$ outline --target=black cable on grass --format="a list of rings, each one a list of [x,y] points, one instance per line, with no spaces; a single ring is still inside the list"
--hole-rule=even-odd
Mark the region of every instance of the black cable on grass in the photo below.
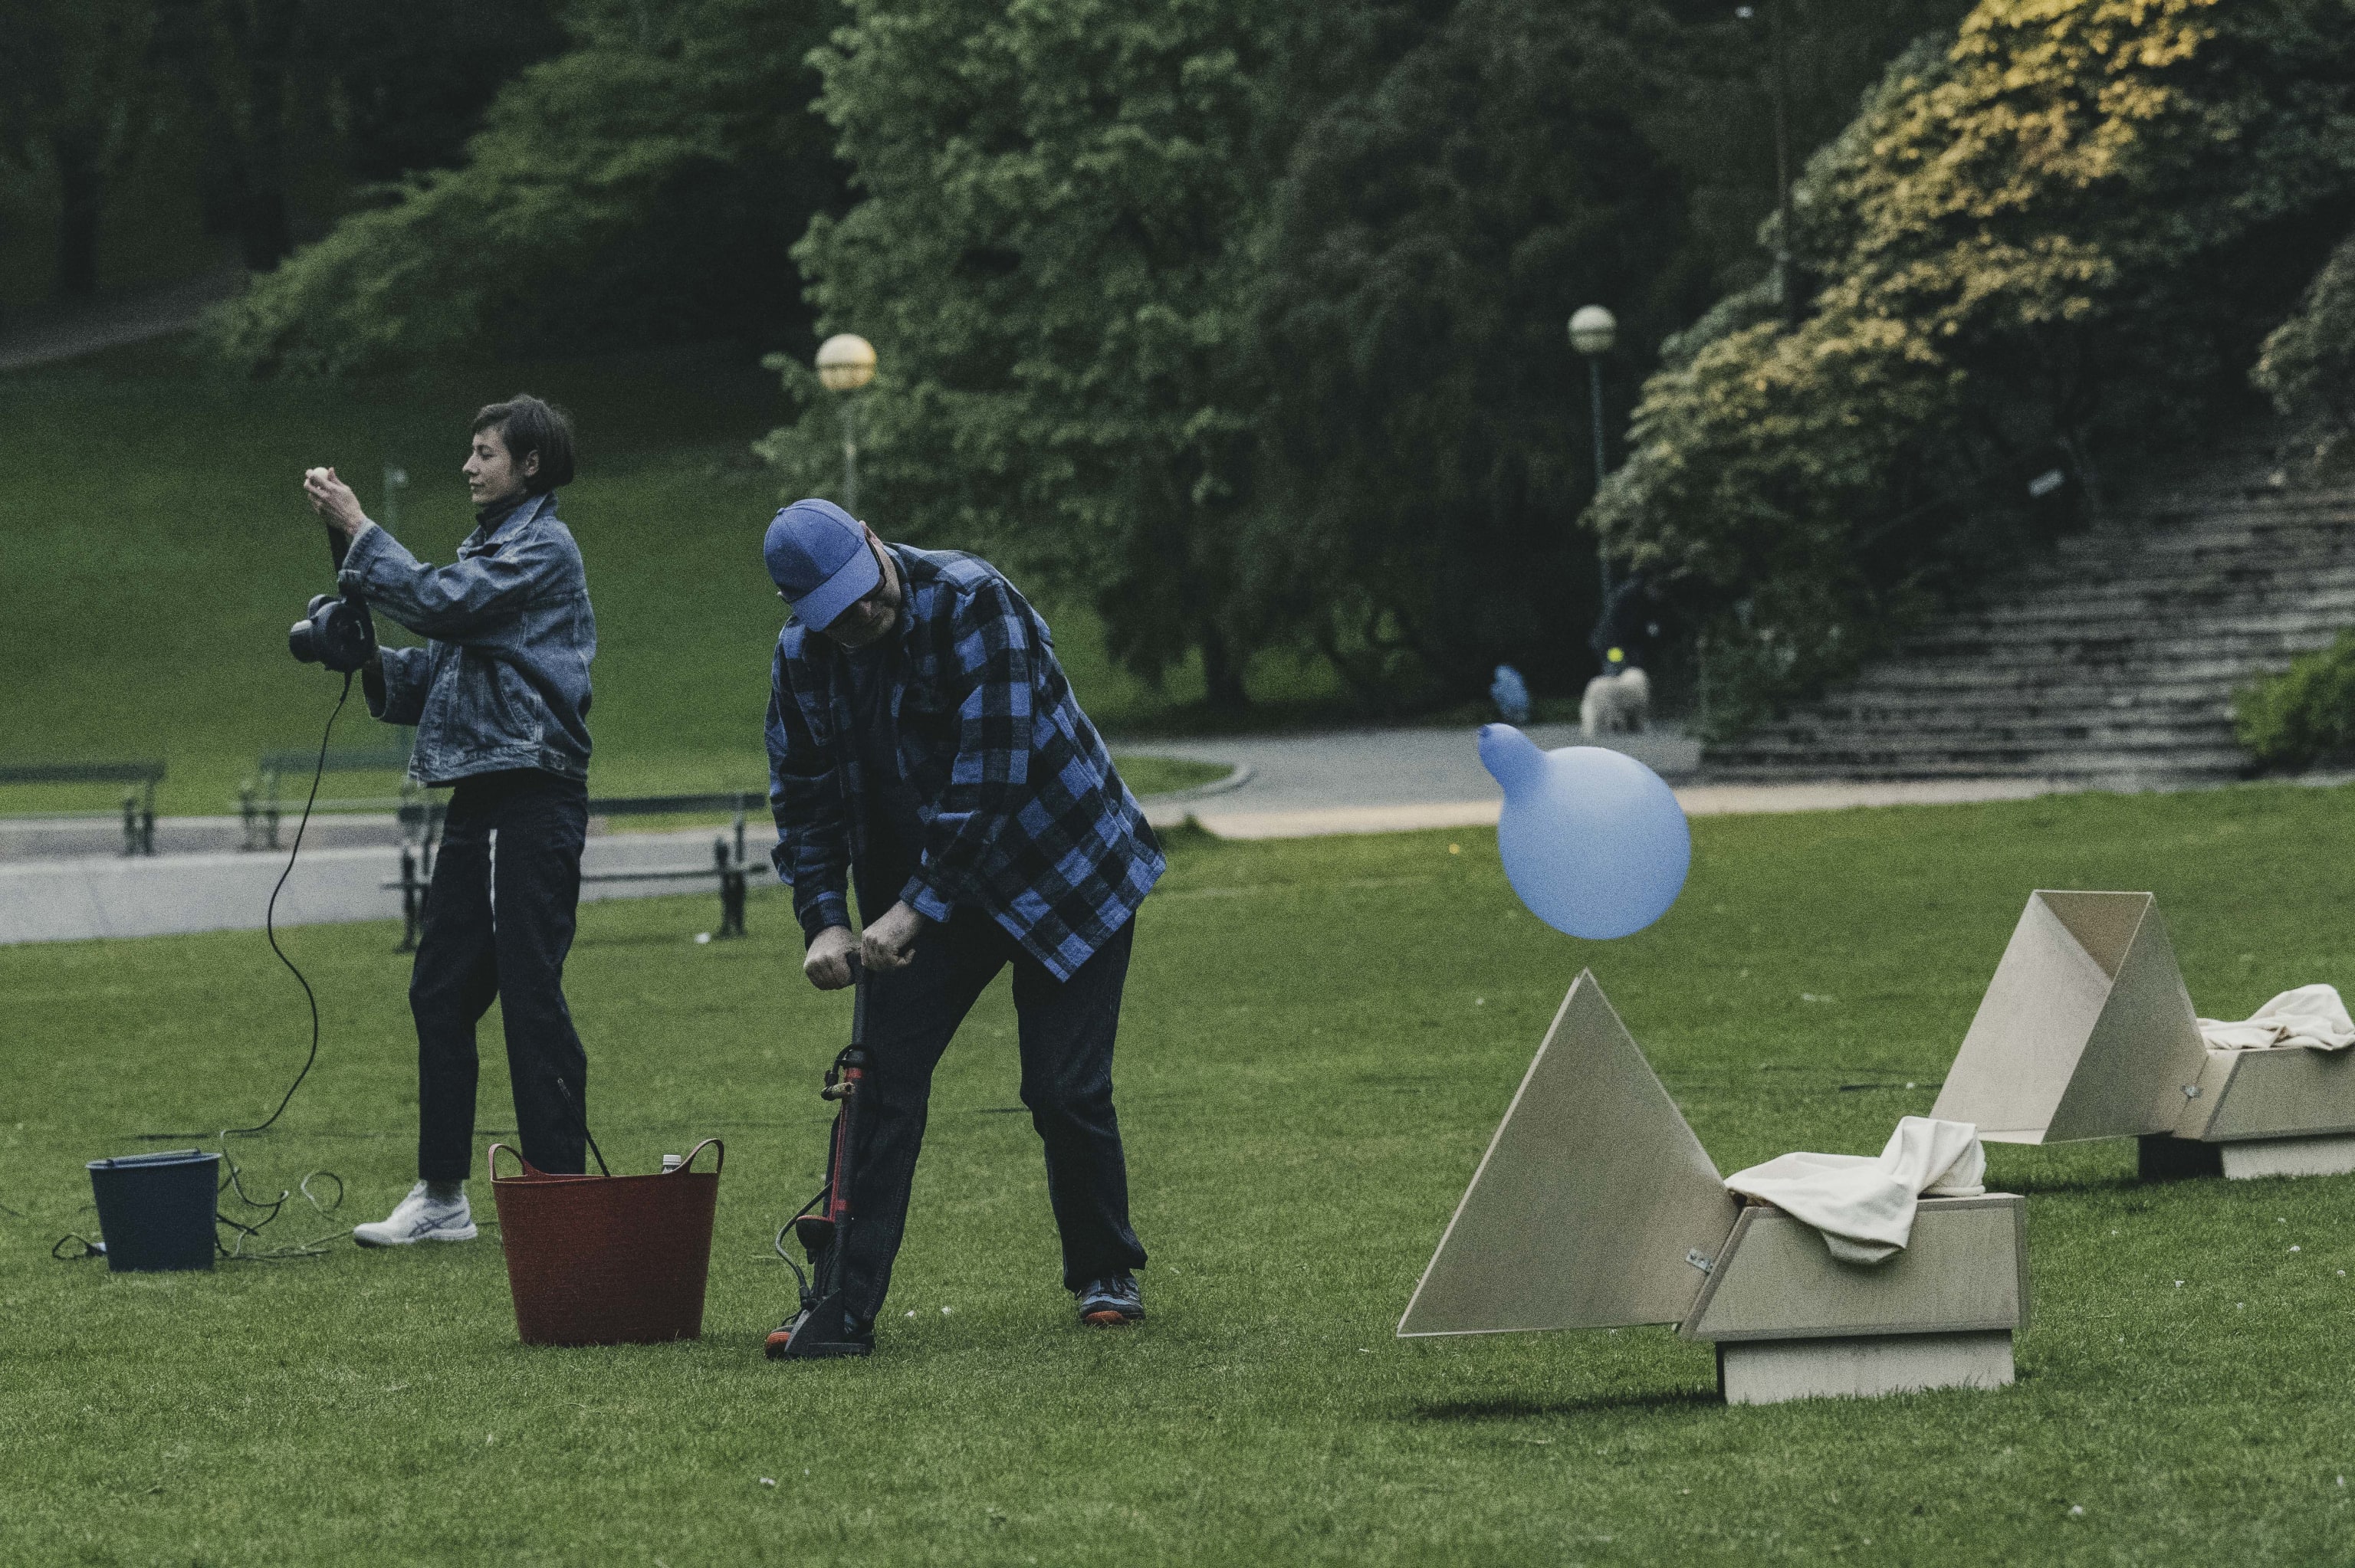
[[[216,1225],[228,1227],[237,1234],[227,1245],[215,1236],[216,1253],[222,1260],[264,1262],[325,1255],[329,1245],[350,1234],[349,1228],[295,1242],[258,1249],[248,1245],[282,1213],[296,1192],[323,1217],[335,1212],[345,1199],[345,1184],[338,1173],[318,1169],[305,1174],[294,1190],[282,1190],[273,1200],[255,1200],[242,1188],[241,1169],[227,1151],[227,1133],[221,1134],[223,1176],[216,1190]],[[103,1242],[71,1231],[53,1244],[50,1257],[66,1263],[105,1255]],[[230,1193],[250,1210],[263,1211],[261,1218],[250,1224],[221,1212],[220,1198]],[[324,1201],[311,1190],[313,1181],[324,1180],[335,1182],[335,1195]],[[69,1243],[79,1243],[82,1250],[72,1254],[64,1250]]]
[[[217,1192],[217,1224],[227,1225],[238,1234],[231,1244],[224,1245],[216,1237],[216,1248],[222,1259],[235,1261],[282,1261],[325,1255],[328,1245],[350,1234],[350,1227],[312,1238],[256,1251],[246,1250],[247,1244],[277,1218],[295,1193],[282,1189],[274,1201],[256,1201],[247,1194],[241,1184],[241,1170],[227,1151],[225,1132],[222,1151],[225,1178]],[[345,1195],[345,1184],[338,1173],[316,1169],[300,1180],[296,1190],[323,1218],[339,1208]],[[250,1208],[267,1211],[261,1219],[250,1224],[218,1212],[218,1195],[230,1192]],[[323,1178],[336,1183],[334,1198],[323,1202],[311,1190],[311,1182]]]
[[[349,1234],[349,1229],[252,1252],[246,1245],[279,1216],[294,1192],[283,1189],[273,1201],[255,1201],[243,1190],[240,1169],[227,1149],[230,1137],[260,1135],[278,1120],[316,1062],[321,1034],[321,1018],[314,991],[275,938],[274,907],[297,861],[324,775],[324,766],[335,726],[348,701],[355,672],[346,672],[340,694],[324,728],[314,777],[290,852],[265,908],[265,934],[271,949],[304,990],[310,1016],[310,1041],[305,1061],[268,1118],[250,1127],[221,1129],[217,1134],[224,1174],[216,1194],[216,1223],[237,1233],[232,1243],[224,1245],[216,1235],[216,1250],[225,1260],[273,1261],[324,1255],[327,1244]],[[323,1217],[340,1206],[346,1191],[342,1178],[333,1171],[312,1171],[301,1180],[296,1190]],[[74,1232],[54,1243],[51,1256],[63,1261],[101,1255],[99,1245]],[[250,1224],[221,1212],[219,1198],[229,1192],[249,1209],[264,1211],[261,1218]],[[335,1198],[324,1203],[311,1190],[312,1181],[323,1178],[336,1182]],[[201,1133],[169,1131],[136,1134],[141,1141],[204,1137]],[[62,1250],[69,1242],[79,1241],[85,1250],[69,1258]]]
[[[321,1020],[315,995],[306,978],[279,945],[274,929],[274,906],[295,864],[323,779],[325,759],[336,720],[347,703],[354,675],[346,672],[342,691],[324,729],[314,775],[286,863],[273,888],[265,910],[265,934],[272,952],[303,988],[310,1013],[310,1044],[305,1061],[270,1117],[250,1127],[219,1130],[219,1138],[259,1135],[278,1120],[315,1062],[320,1042]],[[206,1137],[200,1132],[166,1131],[138,1134],[140,1141]]]

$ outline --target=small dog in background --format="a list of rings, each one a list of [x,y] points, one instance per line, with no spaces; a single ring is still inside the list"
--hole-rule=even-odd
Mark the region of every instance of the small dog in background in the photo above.
[[[1581,705],[1581,731],[1589,739],[1599,735],[1642,732],[1648,721],[1649,679],[1642,668],[1622,665],[1614,656],[1611,672],[1592,679],[1585,687]]]

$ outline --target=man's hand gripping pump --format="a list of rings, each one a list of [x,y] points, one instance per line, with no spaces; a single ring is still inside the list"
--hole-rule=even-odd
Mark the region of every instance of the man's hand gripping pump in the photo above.
[[[852,1181],[855,1154],[863,1128],[868,1060],[864,1045],[870,975],[856,952],[849,957],[854,986],[851,1040],[826,1072],[821,1096],[837,1106],[830,1139],[825,1187],[788,1224],[811,1265],[806,1275],[785,1252],[783,1229],[776,1236],[776,1251],[797,1275],[801,1310],[768,1336],[765,1353],[772,1360],[818,1359],[866,1354],[870,1344],[854,1336],[847,1319],[844,1271],[845,1244],[856,1221]]]

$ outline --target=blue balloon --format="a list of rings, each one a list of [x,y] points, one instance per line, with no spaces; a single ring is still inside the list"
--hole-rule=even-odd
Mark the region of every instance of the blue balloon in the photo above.
[[[1690,840],[1686,818],[1671,789],[1647,766],[1618,751],[1575,746],[1546,753],[1510,725],[1490,724],[1479,729],[1478,743],[1482,763],[1502,786],[1506,798],[1499,824],[1499,849],[1510,885],[1534,915],[1556,930],[1587,939],[1611,939],[1641,931],[1666,913],[1681,892],[1690,862]]]

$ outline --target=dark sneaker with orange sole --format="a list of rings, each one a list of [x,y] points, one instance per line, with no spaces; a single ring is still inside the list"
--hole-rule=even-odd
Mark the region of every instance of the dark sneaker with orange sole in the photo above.
[[[1143,1319],[1146,1315],[1139,1286],[1133,1275],[1124,1272],[1095,1280],[1077,1293],[1080,1320],[1083,1325],[1110,1327],[1124,1326]]]

